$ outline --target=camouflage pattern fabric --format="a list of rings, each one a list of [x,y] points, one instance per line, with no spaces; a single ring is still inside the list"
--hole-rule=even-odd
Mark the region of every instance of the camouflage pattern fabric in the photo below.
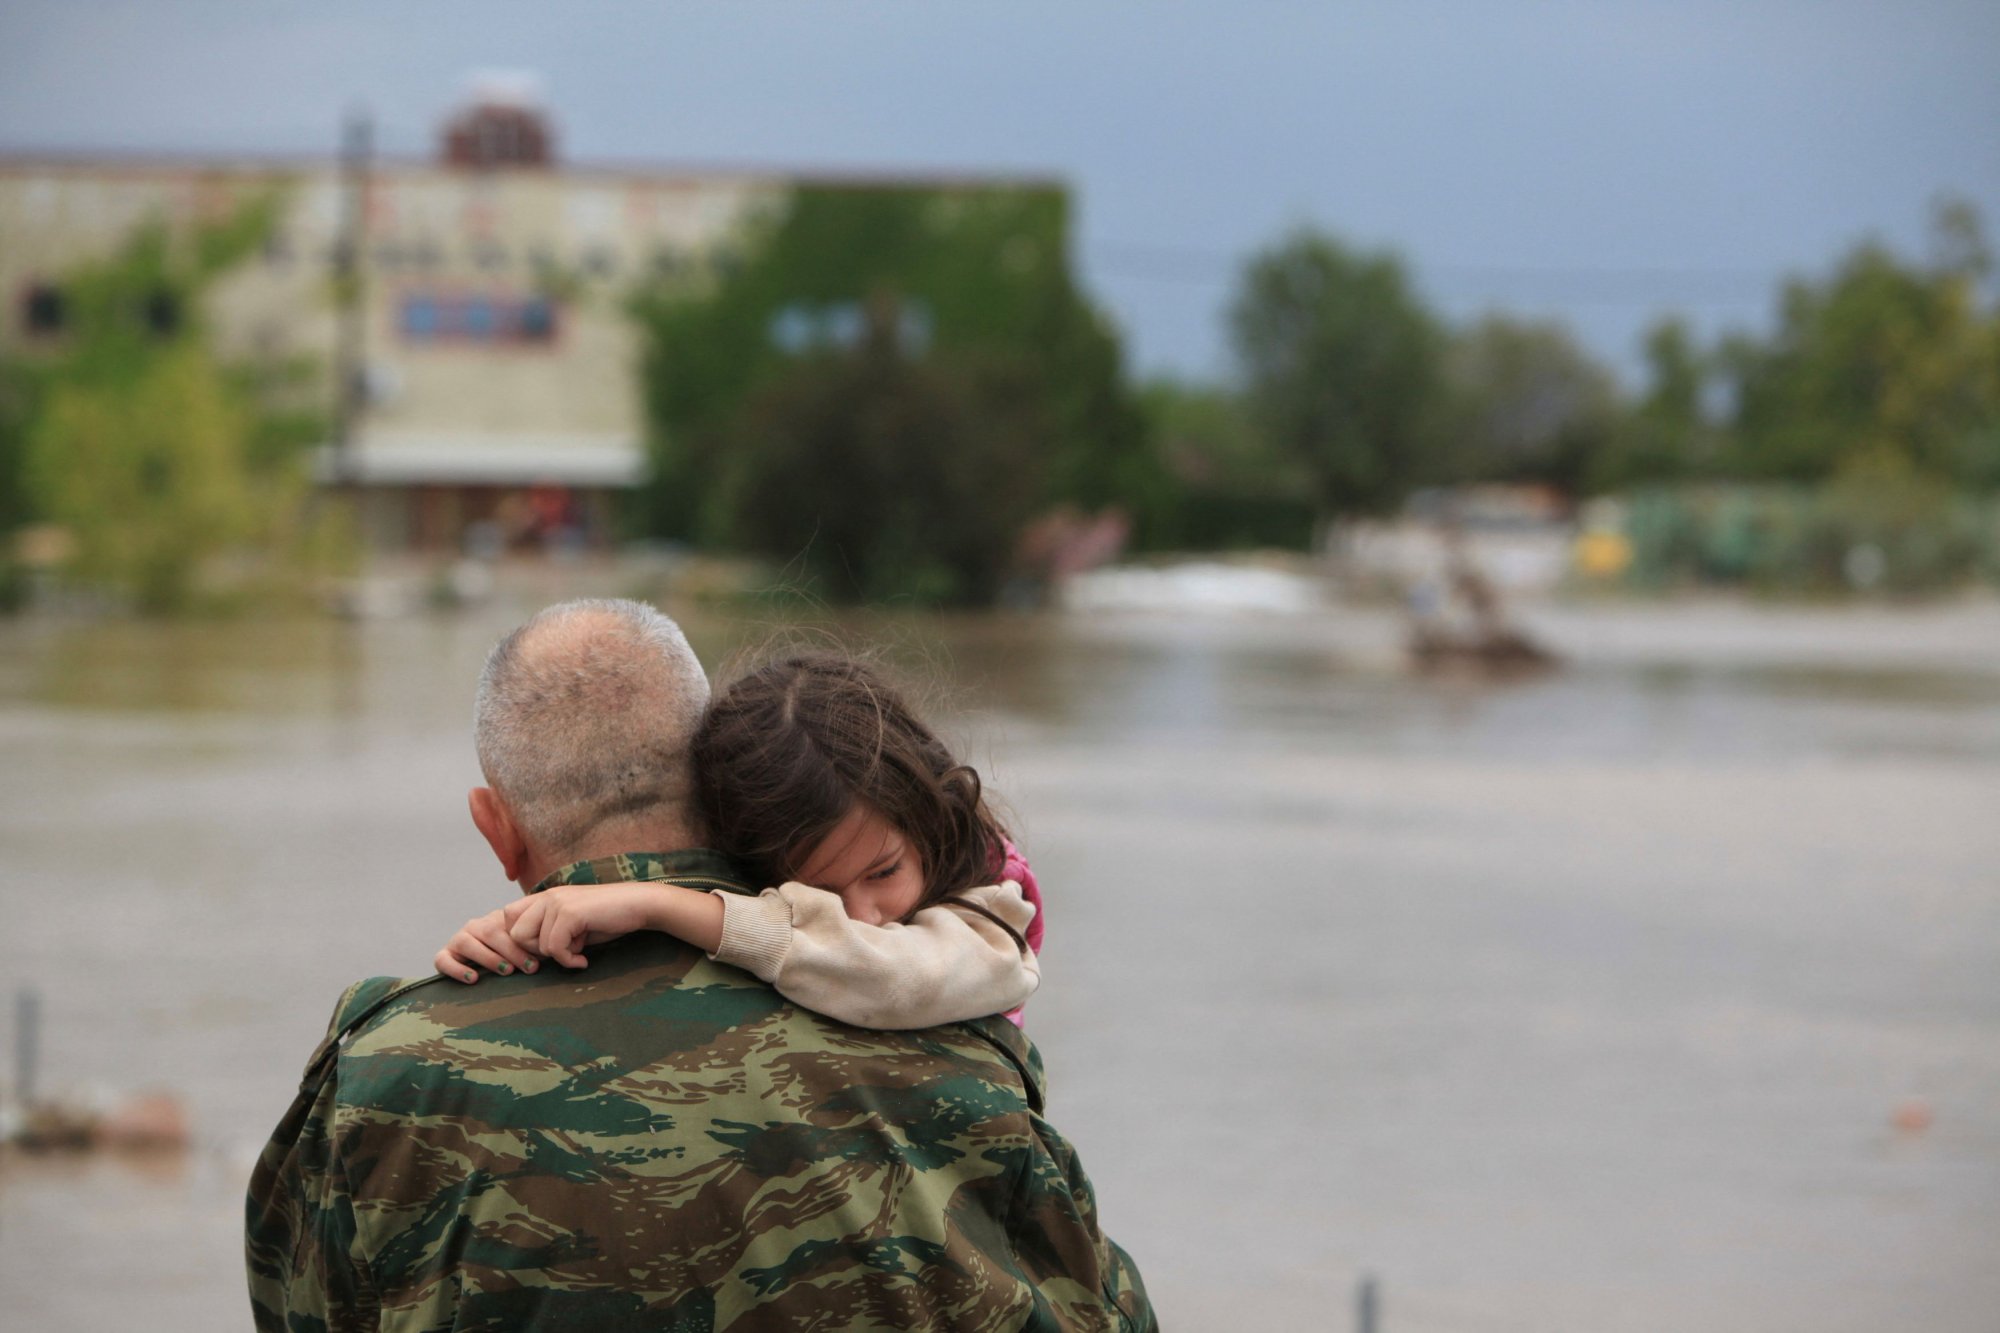
[[[588,970],[483,977],[476,986],[379,978],[351,987],[250,1182],[247,1224],[248,1277],[257,1327],[299,1333],[353,1330],[839,1330],[843,1329],[1156,1330],[1137,1268],[1099,1229],[1091,1187],[1073,1150],[1040,1116],[1044,1096],[1039,1055],[1015,1027],[996,1017],[912,1033],[855,1029],[786,1003],[770,986],[662,935],[644,933],[592,950]],[[548,883],[663,879],[717,891],[754,892],[714,853],[621,856],[565,868]]]

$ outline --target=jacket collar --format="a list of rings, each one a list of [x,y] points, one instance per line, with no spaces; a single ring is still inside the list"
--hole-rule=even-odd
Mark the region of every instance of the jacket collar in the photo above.
[[[755,896],[758,890],[749,883],[738,866],[724,854],[710,849],[690,849],[668,852],[628,852],[570,863],[555,870],[528,891],[533,894],[555,886],[636,881],[671,882],[695,889],[724,891]]]

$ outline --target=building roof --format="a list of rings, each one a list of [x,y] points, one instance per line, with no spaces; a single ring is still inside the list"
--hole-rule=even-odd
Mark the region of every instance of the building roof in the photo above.
[[[959,168],[796,167],[695,161],[667,162],[632,159],[602,159],[593,161],[560,160],[548,168],[503,168],[498,170],[567,177],[632,181],[704,178],[805,185],[868,187],[957,187],[1066,189],[1068,184],[1055,174],[1035,172],[977,172]],[[338,153],[292,153],[39,149],[0,146],[0,171],[43,170],[87,170],[149,174],[192,171],[276,175],[338,170],[342,163]],[[369,159],[372,171],[477,171],[449,166],[433,155],[377,154]]]

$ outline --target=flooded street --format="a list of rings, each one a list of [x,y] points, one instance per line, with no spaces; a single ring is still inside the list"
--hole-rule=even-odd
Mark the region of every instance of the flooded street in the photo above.
[[[1980,602],[1910,610],[1776,610],[1723,604],[1546,608],[1527,620],[1571,661],[1563,672],[1505,685],[1411,678],[1397,666],[1398,621],[1386,614],[997,616],[868,622],[905,666],[944,677],[953,731],[1007,808],[1049,898],[1044,981],[1026,1016],[1050,1068],[1050,1119],[1076,1143],[1097,1185],[1106,1226],[1137,1258],[1169,1330],[1347,1328],[1359,1274],[1381,1280],[1384,1333],[1609,1333],[1676,1328],[1835,1333],[1899,1326],[1982,1333],[2000,1326],[2000,604]],[[158,1086],[187,1099],[197,1149],[170,1161],[0,1157],[0,1300],[10,1328],[204,1330],[248,1326],[239,1247],[242,1184],[342,986],[370,973],[418,974],[454,927],[509,893],[466,816],[472,686],[485,649],[526,610],[517,605],[440,618],[361,623],[93,624],[0,621],[0,895],[7,939],[0,989],[41,993],[44,1089],[111,1098]],[[762,631],[751,622],[688,612],[695,647],[714,663]],[[1892,1123],[1913,1102],[1935,1117],[1919,1132]]]

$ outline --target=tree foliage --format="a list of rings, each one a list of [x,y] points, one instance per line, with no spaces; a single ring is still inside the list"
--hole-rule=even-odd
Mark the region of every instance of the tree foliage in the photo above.
[[[1770,334],[1741,333],[1704,346],[1677,317],[1661,321],[1646,335],[1646,384],[1633,398],[1558,325],[1496,316],[1449,333],[1418,303],[1393,257],[1361,254],[1313,231],[1297,233],[1251,261],[1230,313],[1250,420],[1262,436],[1307,466],[1321,507],[1336,512],[1379,512],[1421,482],[1538,481],[1578,494],[1651,484],[1721,480],[1822,485],[1853,476],[1895,476],[1985,490],[2000,488],[2000,307],[1983,294],[1993,255],[1972,206],[1949,199],[1937,206],[1928,256],[1913,260],[1873,241],[1854,248],[1824,276],[1786,283]]]
[[[262,499],[246,464],[250,431],[248,415],[213,362],[197,348],[184,347],[146,361],[131,381],[109,388],[62,382],[52,389],[29,440],[29,483],[45,514],[71,531],[76,543],[75,572],[93,582],[124,587],[147,609],[169,609],[181,603],[201,562],[254,532]]]
[[[1740,465],[1748,474],[1816,480],[1835,474],[1843,459],[1878,450],[1898,454],[1920,470],[1950,475],[1964,469],[1966,448],[1983,426],[1990,428],[2000,404],[2000,363],[1992,320],[1979,318],[1970,275],[1930,272],[1899,264],[1885,249],[1870,245],[1850,256],[1829,284],[1791,283],[1786,290],[1777,336],[1767,343],[1738,342],[1731,349],[1729,370],[1740,398],[1736,424]]]
[[[1911,261],[1876,241],[1856,246],[1823,278],[1795,278],[1783,285],[1772,335],[1737,334],[1708,350],[1695,349],[1679,326],[1661,326],[1651,347],[1652,383],[1639,409],[1653,445],[1643,472],[1823,483],[1857,469],[1884,468],[1976,488],[2000,487],[2000,309],[1981,296],[1990,261],[1978,215],[1967,203],[1945,200],[1934,214],[1932,255]],[[1709,419],[1702,405],[1707,399],[1723,404]]]
[[[715,492],[719,518],[742,536],[743,547],[786,562],[816,594],[835,601],[907,599],[929,604],[983,604],[993,602],[1010,567],[1014,543],[1041,493],[1040,444],[1048,429],[1043,395],[1018,363],[989,360],[972,353],[913,360],[898,345],[892,328],[876,327],[857,349],[822,352],[753,393],[727,437],[731,465]]]
[[[1978,217],[1968,204],[1946,200],[1936,209],[1929,256],[1913,261],[1874,241],[1855,247],[1823,277],[1786,283],[1770,335],[1739,334],[1702,349],[1676,321],[1660,324],[1648,340],[1649,387],[1634,411],[1617,484],[1668,481],[1677,485],[1636,489],[1632,511],[1636,578],[1657,583],[1687,578],[1819,591],[1858,586],[1909,592],[2000,573],[2000,531],[1993,493],[2000,490],[2000,309],[1981,295],[1991,260]]]
[[[90,581],[125,591],[144,609],[169,609],[185,600],[201,562],[249,537],[287,535],[304,490],[300,447],[317,434],[318,414],[281,401],[300,378],[300,367],[272,365],[223,366],[212,354],[202,300],[217,280],[259,247],[275,216],[277,199],[265,196],[219,221],[176,234],[160,222],[142,226],[118,252],[63,275],[66,328],[54,349],[9,357],[0,370],[0,435],[14,446],[7,507],[10,520],[45,519],[67,528],[75,544],[74,571]]]
[[[1161,464],[1164,496],[1144,511],[1151,519],[1148,544],[1168,549],[1210,549],[1272,547],[1306,548],[1310,541],[1316,512],[1308,476],[1297,459],[1274,448],[1252,420],[1241,394],[1225,389],[1156,378],[1141,389],[1140,399]]]
[[[816,359],[856,348],[868,307],[894,307],[905,324],[902,356],[982,366],[981,377],[1007,380],[1008,396],[1032,399],[1045,426],[1025,474],[1036,479],[1037,501],[1103,505],[1145,492],[1153,474],[1142,419],[1123,379],[1118,338],[1076,285],[1069,266],[1067,197],[1057,188],[804,187],[744,238],[741,254],[702,280],[664,283],[634,303],[645,337],[643,376],[654,476],[644,501],[643,524],[657,534],[742,548],[765,540],[736,503],[744,485],[735,474],[764,467],[744,454],[765,446],[745,429],[746,413],[793,377],[817,375]],[[831,505],[846,500],[837,474],[821,498]]]
[[[1559,324],[1491,316],[1452,338],[1447,357],[1447,419],[1443,474],[1456,479],[1546,483],[1575,494],[1587,488],[1608,469],[1620,435],[1622,407],[1615,379],[1597,362],[1585,353]]]
[[[28,437],[40,410],[44,378],[33,366],[16,357],[0,355],[0,533],[7,533],[36,517],[35,506],[27,491],[25,479]]]
[[[1252,417],[1275,445],[1299,460],[1311,477],[1315,498],[1325,512],[1372,512],[1392,507],[1423,477],[1433,452],[1441,403],[1444,339],[1439,325],[1414,294],[1399,261],[1391,255],[1357,253],[1324,234],[1304,230],[1250,260],[1230,314],[1232,334]]]
[[[1614,490],[1640,484],[1682,481],[1694,477],[1715,475],[1720,465],[1721,434],[1710,415],[1706,398],[1714,381],[1714,358],[1700,349],[1685,322],[1676,316],[1658,322],[1645,334],[1644,347],[1648,386],[1630,410],[1615,448],[1594,477],[1598,487]]]

